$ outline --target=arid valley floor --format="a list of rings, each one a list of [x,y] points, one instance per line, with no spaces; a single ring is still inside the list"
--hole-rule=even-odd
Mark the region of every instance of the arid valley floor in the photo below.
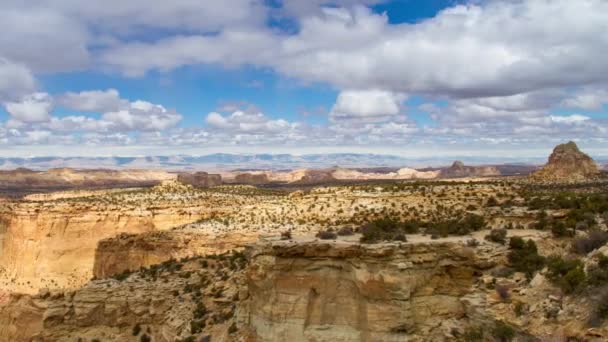
[[[267,172],[221,175],[123,171],[109,176],[65,169],[43,172],[20,170],[0,176],[4,188],[28,190],[0,200],[0,341],[421,341],[607,341],[608,328],[608,177],[572,143],[558,146],[545,167],[529,175],[506,175],[493,167],[468,167],[458,163],[442,170],[304,170],[281,174]],[[31,180],[46,191],[37,194]]]

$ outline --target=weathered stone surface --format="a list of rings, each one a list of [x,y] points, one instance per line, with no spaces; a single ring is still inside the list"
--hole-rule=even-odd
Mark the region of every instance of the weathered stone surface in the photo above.
[[[575,142],[570,142],[556,146],[549,158],[548,163],[540,170],[531,176],[532,180],[548,182],[564,181],[568,182],[581,181],[592,179],[599,175],[599,170],[597,165],[590,156],[580,151]]]
[[[210,174],[206,172],[196,172],[194,173],[182,173],[178,174],[177,180],[182,183],[185,184],[200,188],[205,188],[217,186],[222,184],[222,179],[221,175],[217,174]]]
[[[463,316],[465,310],[459,299],[469,292],[474,281],[475,263],[473,254],[460,244],[444,243],[365,246],[357,244],[310,243],[281,243],[268,244],[254,249],[248,273],[249,298],[246,304],[248,311],[245,315],[250,328],[259,341],[402,341],[408,336],[427,333],[446,319]]]

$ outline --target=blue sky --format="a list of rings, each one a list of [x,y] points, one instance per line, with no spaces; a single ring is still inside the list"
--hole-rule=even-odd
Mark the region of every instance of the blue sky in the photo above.
[[[499,153],[506,157],[539,155],[561,141],[574,139],[595,155],[608,155],[607,135],[608,63],[603,57],[608,50],[608,40],[600,33],[608,30],[608,4],[600,0],[584,0],[574,3],[563,0],[482,1],[428,0],[277,0],[271,1],[228,0],[218,4],[186,0],[170,2],[130,1],[89,1],[86,5],[63,0],[23,3],[11,0],[0,3],[0,19],[9,26],[0,42],[0,156],[78,155],[111,154],[121,155],[202,154],[219,152],[266,153],[372,152],[422,156],[430,153],[483,155]]]

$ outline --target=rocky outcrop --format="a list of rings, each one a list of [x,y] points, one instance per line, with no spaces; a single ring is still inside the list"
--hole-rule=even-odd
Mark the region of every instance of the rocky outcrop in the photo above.
[[[327,243],[310,241],[306,243],[269,243],[253,250],[247,275],[248,283],[248,299],[240,316],[241,324],[250,329],[258,341],[402,341],[413,336],[426,336],[428,340],[443,341],[443,334],[449,334],[449,327],[443,325],[453,319],[462,318],[466,312],[459,299],[469,293],[476,277],[476,271],[482,263],[478,262],[473,251],[461,244],[453,243],[366,245],[343,243]],[[435,334],[440,337],[432,339]]]
[[[201,259],[192,259],[184,262],[178,262],[133,274],[122,280],[109,279],[92,281],[76,291],[53,291],[43,290],[35,295],[12,295],[8,301],[0,304],[0,342],[53,341],[143,341],[146,334],[153,341],[172,342],[199,335],[195,340],[199,341],[204,336],[212,336],[211,341],[235,341],[236,334],[229,335],[228,329],[231,324],[237,287],[241,283],[239,270],[223,270],[224,279],[212,279],[220,263],[214,260],[206,260],[214,269],[201,267]],[[204,330],[199,333],[194,332],[190,323],[195,319]],[[194,317],[197,307],[205,308]]]
[[[441,169],[439,174],[439,178],[452,178],[475,177],[481,177],[500,176],[501,174],[497,168],[493,166],[468,166],[464,165],[461,161],[456,161],[448,168]]]
[[[55,288],[76,288],[87,282],[93,275],[93,265],[98,241],[124,233],[135,234],[167,229],[196,221],[209,216],[212,210],[201,207],[194,203],[187,206],[180,202],[164,203],[156,203],[154,207],[140,206],[122,206],[107,204],[90,205],[84,200],[72,202],[26,202],[14,204],[8,213],[3,214],[1,221],[6,222],[0,230],[0,287],[13,291],[30,293],[44,287]]]
[[[196,172],[194,173],[182,173],[178,174],[177,180],[184,184],[191,185],[198,188],[207,188],[222,185],[222,179],[221,175],[217,174],[210,174],[206,172]]]
[[[148,186],[154,185],[166,180],[174,179],[175,175],[162,171],[140,170],[78,170],[67,168],[50,169],[47,171],[34,171],[23,168],[19,168],[11,171],[0,171],[0,188],[4,191],[12,191],[21,192],[60,189],[107,187],[125,187]]]
[[[420,171],[409,168],[401,168],[394,172],[382,173],[371,172],[371,173],[357,171],[348,169],[338,168],[332,174],[333,177],[339,180],[390,180],[413,179],[433,179],[439,176],[440,171]]]
[[[240,233],[218,235],[205,233],[199,230],[175,230],[171,231],[153,232],[135,235],[125,234],[100,241],[95,252],[95,259],[93,271],[94,277],[100,279],[109,277],[127,271],[133,271],[138,270],[142,267],[148,267],[172,259],[176,260],[187,257],[217,254],[240,249],[246,244],[253,242],[257,239],[257,235]]]
[[[243,173],[241,174],[237,174],[234,179],[236,183],[241,184],[256,185],[260,185],[269,183],[269,180],[267,175],[263,173],[255,173],[257,174],[249,173]]]
[[[600,172],[596,163],[586,154],[580,151],[575,142],[570,142],[556,146],[550,156],[546,165],[540,170],[532,175],[532,179],[536,181],[551,182],[572,182],[583,181],[593,179],[598,177]]]

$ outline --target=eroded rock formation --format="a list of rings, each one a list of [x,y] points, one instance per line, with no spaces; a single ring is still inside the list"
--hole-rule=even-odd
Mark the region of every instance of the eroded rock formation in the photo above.
[[[554,182],[582,181],[596,178],[599,174],[599,170],[597,164],[586,154],[580,151],[575,142],[570,142],[556,146],[549,157],[548,162],[542,169],[532,175],[532,179],[539,181]]]
[[[459,244],[447,243],[370,246],[355,244],[339,244],[310,242],[297,244],[283,243],[269,244],[253,251],[247,275],[249,298],[242,312],[241,321],[249,327],[257,340],[264,341],[403,341],[406,336],[440,333],[443,322],[464,316],[464,308],[459,299],[470,291],[478,265],[473,251]]]
[[[217,186],[222,184],[222,179],[221,175],[217,174],[210,174],[206,172],[196,172],[194,173],[182,173],[178,174],[177,180],[184,184],[191,185],[198,188],[205,188]]]
[[[473,177],[480,177],[499,176],[501,173],[496,167],[492,166],[466,166],[463,162],[459,161],[455,161],[449,168],[442,169],[439,175],[440,178],[450,178]]]
[[[246,244],[253,242],[257,239],[257,235],[238,233],[218,235],[208,234],[199,230],[179,230],[175,231],[158,231],[135,235],[125,234],[100,241],[96,249],[93,273],[96,278],[103,279],[127,271],[135,271],[141,268],[161,263],[171,259],[178,259],[195,256],[217,254],[240,249]]]

